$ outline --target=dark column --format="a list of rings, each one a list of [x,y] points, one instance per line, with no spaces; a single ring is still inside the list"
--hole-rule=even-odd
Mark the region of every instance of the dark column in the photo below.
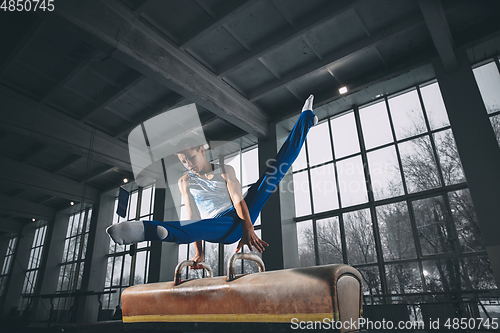
[[[149,263],[148,283],[160,282],[161,256],[162,242],[156,242],[151,242],[151,249]],[[153,216],[153,220],[162,221],[164,220],[165,201],[167,190],[164,188],[156,188],[155,191],[154,205]]]
[[[278,190],[271,195],[261,212],[262,235],[262,239],[266,241],[269,245],[263,253],[263,259],[267,270],[275,270],[284,268],[283,246],[282,235],[281,212],[280,194]],[[267,168],[268,162],[275,158],[278,150],[277,144],[276,127],[277,126],[273,125],[269,127],[269,135],[267,139],[259,139],[258,144],[259,170],[261,175]]]
[[[82,278],[82,291],[93,291],[98,292],[104,290],[105,284],[107,265],[107,255],[109,252],[110,239],[106,232],[106,228],[111,225],[115,214],[114,209],[115,198],[117,194],[117,190],[101,195],[99,204],[94,205],[90,222],[89,237],[86,254],[84,274]],[[80,300],[81,304],[77,316],[77,321],[86,322],[96,322],[98,317],[99,303],[97,296],[89,296]],[[100,299],[103,300],[103,295]]]
[[[500,150],[485,107],[465,52],[457,49],[457,59],[459,63],[459,68],[451,72],[446,72],[440,60],[436,59],[433,64],[439,85],[447,111],[473,202],[479,222],[482,236],[497,283],[500,287],[500,224],[498,220],[498,205],[500,201],[500,194],[498,190],[500,186]]]

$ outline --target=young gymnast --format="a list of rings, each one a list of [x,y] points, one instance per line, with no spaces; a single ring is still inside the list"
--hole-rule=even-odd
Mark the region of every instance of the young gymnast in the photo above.
[[[195,242],[196,254],[192,260],[198,263],[204,261],[204,254],[202,248],[202,240],[217,243],[231,244],[239,240],[236,253],[246,244],[252,252],[255,247],[260,253],[269,245],[255,234],[253,225],[264,205],[298,155],[305,140],[309,129],[317,123],[318,119],[312,111],[313,101],[313,94],[306,101],[299,118],[274,160],[270,161],[267,169],[255,184],[250,187],[246,195],[242,195],[240,185],[231,166],[211,164],[205,157],[205,151],[203,147],[198,145],[193,147],[189,141],[180,141],[176,155],[189,172],[178,180],[178,185],[187,210],[188,220],[184,221],[136,221],[122,222],[111,226],[106,230],[113,241],[121,245],[131,244],[143,241],[150,241],[159,240],[183,244]],[[200,264],[191,268],[202,268]]]

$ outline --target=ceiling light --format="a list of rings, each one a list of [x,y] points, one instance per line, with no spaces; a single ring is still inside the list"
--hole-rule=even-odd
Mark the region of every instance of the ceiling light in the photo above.
[[[124,183],[128,183],[128,179],[126,178],[124,178],[123,181]]]
[[[347,91],[347,87],[341,87],[339,90],[340,94],[345,94]]]
[[[71,203],[70,201],[70,205],[73,206],[74,204],[73,200]]]
[[[35,222],[36,221],[35,218],[32,218],[32,221]]]

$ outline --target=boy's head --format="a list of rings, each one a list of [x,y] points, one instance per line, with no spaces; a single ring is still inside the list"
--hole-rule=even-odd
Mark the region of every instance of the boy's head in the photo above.
[[[183,139],[176,145],[175,154],[183,165],[187,169],[193,172],[197,172],[201,171],[208,162],[205,156],[205,150],[203,146],[191,139],[187,138],[188,139]]]

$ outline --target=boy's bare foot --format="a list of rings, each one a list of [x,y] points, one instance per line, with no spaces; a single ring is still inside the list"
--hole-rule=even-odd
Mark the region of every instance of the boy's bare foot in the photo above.
[[[302,109],[302,113],[304,111],[310,110],[313,111],[313,102],[314,96],[311,94],[305,102],[305,103]],[[318,120],[317,116],[315,116],[314,120],[314,124],[315,126],[318,122]]]

